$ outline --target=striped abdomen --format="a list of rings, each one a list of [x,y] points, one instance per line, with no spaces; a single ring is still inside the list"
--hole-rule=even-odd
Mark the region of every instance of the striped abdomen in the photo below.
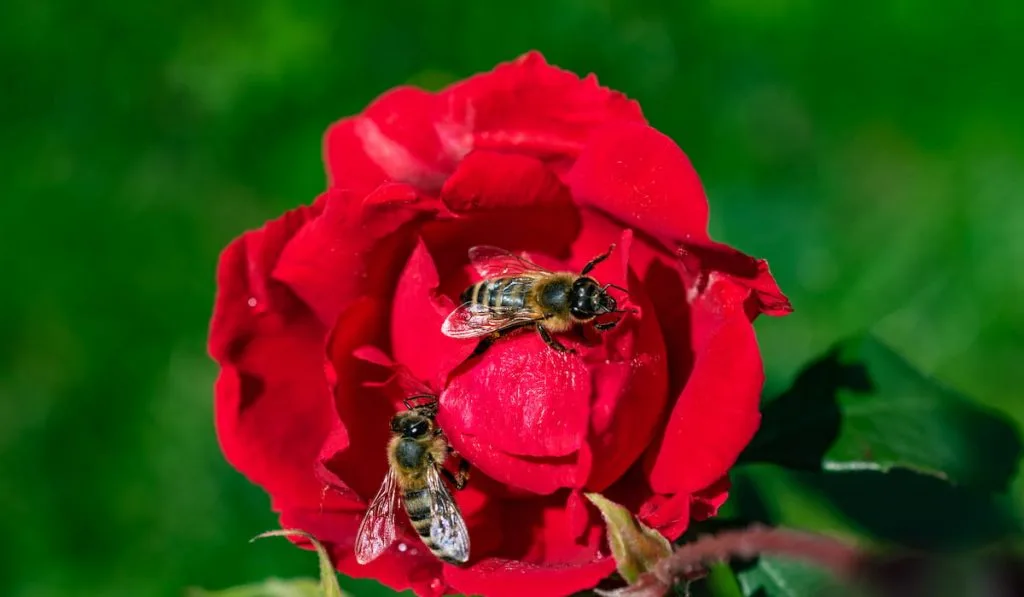
[[[448,563],[459,564],[457,560],[451,558],[444,553],[439,546],[435,545],[430,536],[430,531],[432,522],[431,511],[431,503],[427,487],[418,489],[406,490],[402,495],[405,508],[414,529],[420,537],[425,546],[438,558]]]
[[[465,290],[460,297],[462,301],[494,308],[519,309],[524,308],[533,283],[535,279],[524,277],[506,277],[483,280]]]

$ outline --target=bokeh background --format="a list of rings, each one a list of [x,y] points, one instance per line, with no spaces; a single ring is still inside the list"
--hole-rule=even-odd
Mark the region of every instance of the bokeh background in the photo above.
[[[393,86],[407,82],[434,89],[535,48],[553,62],[639,99],[649,120],[684,147],[708,187],[715,237],[768,260],[797,313],[758,323],[771,395],[785,389],[801,366],[845,334],[870,329],[923,371],[1024,425],[1024,273],[1024,147],[1023,8],[1013,0],[987,2],[730,0],[715,3],[607,0],[371,3],[338,0],[23,2],[0,7],[2,175],[0,179],[0,527],[0,593],[7,596],[108,595],[179,595],[186,586],[221,588],[276,576],[315,575],[315,558],[280,539],[249,545],[247,539],[276,525],[265,496],[222,461],[212,427],[211,388],[216,370],[204,351],[216,257],[232,237],[316,196],[324,184],[319,148],[323,129]],[[870,496],[857,508],[838,508],[831,499],[861,486],[821,487],[812,479],[765,468],[748,476],[769,490],[772,517],[790,524],[891,540],[973,527],[979,512],[969,496],[933,516],[927,532],[906,522],[871,523],[872,513],[913,509],[915,500]],[[1009,510],[1021,511],[1023,483],[1017,480],[1005,497]],[[371,583],[344,584],[358,594],[376,594]]]

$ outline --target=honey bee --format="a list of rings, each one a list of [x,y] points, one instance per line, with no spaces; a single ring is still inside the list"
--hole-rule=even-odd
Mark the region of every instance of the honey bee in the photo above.
[[[458,489],[463,489],[468,478],[468,462],[461,459],[458,474],[453,474],[442,466],[453,451],[442,431],[436,424],[437,400],[436,395],[425,393],[411,396],[403,401],[407,409],[392,416],[390,427],[393,434],[387,449],[389,468],[381,487],[369,506],[356,534],[355,551],[357,563],[365,564],[375,559],[393,543],[396,537],[395,513],[400,499],[413,527],[427,548],[442,561],[454,564],[462,564],[468,561],[470,548],[469,534],[459,508],[442,479],[442,474]]]
[[[612,244],[609,249],[586,264],[578,275],[570,272],[551,272],[503,249],[491,246],[475,246],[469,249],[470,262],[483,279],[464,290],[460,297],[462,304],[449,314],[442,325],[442,333],[453,338],[484,337],[472,355],[478,355],[503,334],[521,327],[533,325],[548,347],[560,352],[572,352],[550,334],[568,331],[576,323],[590,322],[600,315],[627,312],[618,308],[615,299],[607,292],[608,288],[624,289],[613,284],[601,285],[588,274],[600,263],[609,257],[616,245]],[[618,324],[621,318],[593,325],[600,331],[607,330]]]

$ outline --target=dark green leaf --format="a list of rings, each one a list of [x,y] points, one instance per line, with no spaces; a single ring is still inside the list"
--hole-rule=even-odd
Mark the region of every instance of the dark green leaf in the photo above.
[[[749,597],[851,597],[855,594],[853,590],[841,584],[825,571],[810,565],[788,559],[769,556],[762,556],[755,562],[744,567],[738,567],[736,576],[743,595]]]
[[[1018,430],[1003,416],[969,400],[919,372],[879,340],[869,336],[844,341],[801,373],[791,388],[765,407],[761,430],[741,459],[746,462],[769,462],[797,469],[839,471],[887,471],[897,466],[941,478],[954,483],[984,490],[1004,490],[1017,468],[1022,450]]]
[[[708,575],[703,579],[694,583],[697,585],[702,585],[710,597],[742,597],[743,593],[738,579],[730,566],[725,563],[718,563],[708,566]]]
[[[824,530],[850,538],[860,536],[866,541],[932,551],[952,552],[974,549],[1011,537],[1021,529],[1021,524],[1005,496],[952,485],[937,478],[899,469],[886,473],[862,471],[841,474],[819,471],[796,471],[771,465],[750,465],[733,470],[730,500],[743,516],[740,520],[758,521],[769,525]]]

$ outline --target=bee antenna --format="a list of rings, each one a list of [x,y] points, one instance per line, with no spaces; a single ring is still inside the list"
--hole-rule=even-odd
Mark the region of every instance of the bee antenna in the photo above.
[[[610,283],[607,283],[602,289],[602,290],[606,290],[609,288],[614,288],[622,292],[627,295],[629,295],[629,291],[626,289],[618,285]]]
[[[419,406],[427,406],[436,403],[437,399],[436,395],[423,393],[421,394],[415,394],[403,399],[403,403],[407,409],[411,410]],[[416,404],[414,401],[422,398],[426,398],[430,400],[425,404]]]

